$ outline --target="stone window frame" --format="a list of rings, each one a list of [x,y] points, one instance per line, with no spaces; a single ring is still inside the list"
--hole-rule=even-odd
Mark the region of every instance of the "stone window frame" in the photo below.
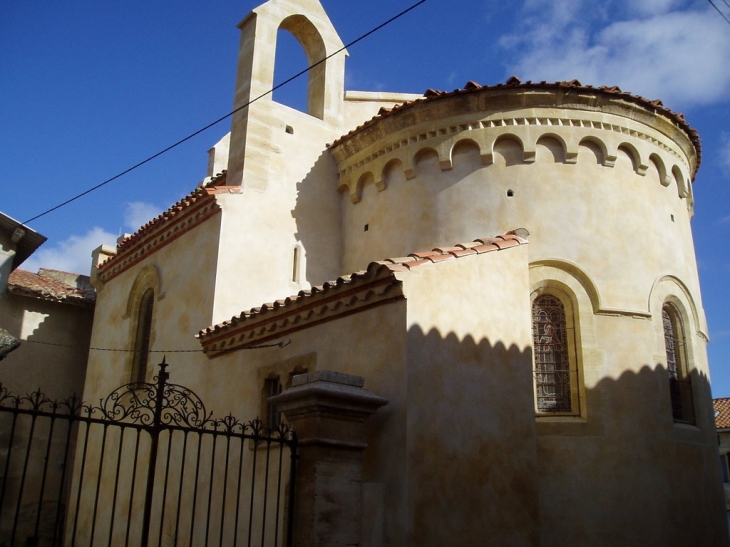
[[[667,370],[669,398],[672,417],[674,422],[692,425],[696,425],[696,416],[694,388],[691,378],[692,369],[690,357],[690,347],[687,340],[686,331],[687,319],[682,306],[675,298],[667,298],[661,306],[661,321],[666,361],[665,365]]]
[[[156,337],[155,321],[158,310],[157,302],[165,297],[161,290],[159,273],[154,266],[145,266],[139,273],[135,279],[128,299],[126,312],[123,318],[129,320],[129,354],[126,367],[126,373],[127,381],[131,383],[142,383],[146,381],[150,370],[149,363],[149,353],[154,344]],[[142,353],[143,347],[147,350]]]
[[[564,411],[540,411],[538,407],[537,390],[538,375],[535,364],[534,334],[533,335],[533,391],[535,415],[539,418],[568,418],[583,417],[585,408],[585,394],[579,338],[576,316],[576,306],[575,299],[570,296],[569,292],[550,281],[546,281],[533,291],[530,298],[530,309],[531,327],[534,332],[535,324],[533,319],[535,303],[537,299],[543,296],[551,296],[557,299],[562,305],[564,313],[564,328],[566,336],[567,347],[566,351],[568,363],[570,398],[570,410]]]

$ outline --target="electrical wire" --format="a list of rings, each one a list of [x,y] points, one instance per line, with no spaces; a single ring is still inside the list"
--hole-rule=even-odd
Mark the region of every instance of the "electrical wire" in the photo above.
[[[730,25],[730,21],[725,15],[712,0],[707,0],[723,18]],[[726,5],[727,5],[727,1],[723,0]]]
[[[408,13],[427,0],[420,0],[404,10],[327,56],[270,89],[266,92],[249,101],[225,115],[219,118],[160,151],[112,177],[57,205],[23,222],[25,225],[63,207],[112,182],[146,164],[227,119],[243,109],[303,75],[332,57],[344,51]]]
[[[132,349],[125,349],[103,348],[86,346],[63,344],[24,339],[19,340],[24,343],[38,344],[57,347],[61,347],[91,351],[119,352],[130,353],[137,353]],[[265,344],[235,349],[259,349],[275,347],[283,348],[289,345],[292,341],[288,339],[269,344]],[[204,349],[192,349],[188,350],[149,350],[148,353],[161,353],[165,354],[170,353],[203,353]]]

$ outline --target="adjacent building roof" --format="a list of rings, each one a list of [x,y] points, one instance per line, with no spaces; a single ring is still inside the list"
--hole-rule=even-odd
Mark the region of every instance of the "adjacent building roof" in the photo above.
[[[94,307],[96,298],[96,294],[88,276],[49,269],[41,268],[37,274],[28,271],[17,269],[10,274],[8,282],[8,292],[12,293],[46,300],[71,304],[86,307]]]
[[[730,429],[730,398],[719,398],[713,399],[713,403],[715,414],[715,422],[717,430],[726,429]]]
[[[500,250],[526,244],[527,230],[518,229],[496,237],[483,238],[449,247],[436,248],[427,252],[416,252],[404,257],[393,258],[370,263],[367,269],[343,276],[284,299],[245,311],[229,320],[200,331],[197,336],[206,353],[211,357],[237,349],[263,343],[301,329],[346,315],[402,299],[401,283],[396,272],[406,272],[422,266]]]
[[[664,106],[661,100],[652,100],[623,91],[617,86],[610,87],[606,86],[596,87],[582,84],[578,80],[555,82],[535,82],[529,81],[523,82],[513,75],[505,84],[500,83],[492,86],[488,85],[481,85],[472,81],[467,82],[463,89],[458,89],[448,92],[429,89],[424,93],[423,97],[414,101],[408,101],[388,109],[383,107],[377,115],[332,143],[331,147],[335,147],[383,119],[423,103],[471,93],[488,93],[496,91],[512,90],[556,90],[589,92],[595,94],[616,97],[667,117],[678,127],[686,133],[696,150],[697,156],[697,161],[692,174],[693,180],[701,161],[701,144],[698,132],[689,125],[681,113],[674,112]]]
[[[13,268],[17,268],[39,247],[48,239],[46,237],[24,225],[18,221],[0,212],[0,230],[7,233],[9,238],[14,236],[18,238],[16,244],[16,253],[13,259]]]

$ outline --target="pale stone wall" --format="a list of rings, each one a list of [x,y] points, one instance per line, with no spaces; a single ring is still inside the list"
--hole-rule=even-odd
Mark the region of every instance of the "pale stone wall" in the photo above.
[[[89,342],[94,312],[93,308],[81,307],[24,296],[7,293],[0,298],[0,315],[3,319],[3,326],[15,336],[27,341],[7,356],[0,364],[1,380],[4,387],[17,394],[26,394],[40,387],[50,399],[65,398],[75,394],[80,397],[83,392],[84,380],[89,350]]]
[[[90,354],[84,399],[95,401],[131,379],[132,354],[138,310],[135,303],[145,288],[152,288],[155,292],[150,348],[154,352],[165,350],[175,351],[192,350],[197,353],[175,353],[173,371],[184,368],[196,378],[199,373],[197,367],[186,368],[200,361],[199,346],[194,336],[202,324],[208,324],[212,318],[214,287],[212,283],[204,281],[214,279],[219,250],[220,213],[173,241],[144,257],[131,267],[105,284],[96,281],[97,295],[97,309],[91,341],[91,346],[122,351],[97,351]],[[164,353],[151,353],[148,364],[146,381],[151,381],[157,365],[162,359]],[[171,353],[167,361],[173,362]]]
[[[82,397],[94,309],[5,292],[0,297],[0,315],[3,327],[24,342],[0,362],[0,384],[15,396],[25,397],[40,389],[48,399],[61,402],[74,395]],[[59,504],[64,508],[65,500],[60,498],[62,472],[71,464],[64,458],[73,457],[73,442],[66,453],[66,422],[59,419],[49,443],[49,419],[42,418],[33,423],[29,416],[21,416],[14,422],[11,414],[3,413],[0,417],[0,478],[5,492],[4,507],[0,509],[0,542],[10,541],[14,524],[12,520],[18,503],[18,496],[22,493],[16,532],[16,541],[23,541],[34,534],[40,492],[45,489],[43,507],[46,514],[54,514]],[[39,529],[40,537],[46,539],[53,537],[53,528],[43,525]],[[32,430],[32,448],[27,461],[27,472],[23,475],[23,465]],[[7,398],[3,403],[6,407],[12,407],[13,402]],[[51,405],[45,405],[44,410],[49,411]],[[46,464],[46,474],[41,473]],[[9,447],[12,451],[9,463]],[[46,458],[46,449],[50,457]]]
[[[481,545],[486,537],[496,545],[539,545],[540,532],[539,525],[538,467],[532,392],[531,334],[529,316],[528,245],[418,268],[403,281],[408,305],[408,513],[409,545],[442,545],[451,543],[457,536],[463,545]]]
[[[330,144],[385,107],[415,96],[344,91],[344,56],[338,56],[311,75],[308,114],[263,98],[233,117],[231,135],[217,144],[210,158],[213,172],[227,161],[227,182],[242,191],[215,196],[222,213],[139,261],[99,290],[93,346],[128,347],[133,338],[130,299],[139,276],[157,282],[152,349],[200,349],[191,334],[263,303],[275,301],[388,256],[398,256],[524,227],[530,231],[530,246],[428,266],[401,276],[406,299],[313,325],[286,335],[288,346],[232,351],[210,359],[198,352],[169,355],[171,381],[192,387],[216,413],[248,418],[264,413],[264,379],[305,370],[332,370],[365,377],[366,387],[390,403],[365,423],[363,529],[368,531],[363,545],[407,545],[482,544],[485,539],[507,545],[725,544],[721,512],[705,346],[707,337],[690,225],[693,208],[691,183],[698,162],[693,142],[677,123],[645,106],[584,90],[485,90],[426,100],[380,118],[328,149]],[[279,0],[259,7],[243,21],[235,104],[241,105],[271,88],[277,30],[290,30],[314,60],[342,46],[319,2]],[[560,290],[572,304],[579,403],[576,416],[535,418],[531,361],[530,297],[542,290]],[[696,425],[675,424],[672,419],[660,310],[667,301],[679,309],[694,392]],[[90,357],[87,397],[103,396],[128,378],[131,356],[121,353]]]
[[[690,223],[693,209],[690,180],[696,165],[695,152],[687,136],[665,118],[641,112],[641,108],[598,98],[591,103],[576,98],[570,107],[524,108],[531,99],[517,92],[491,97],[494,107],[477,93],[418,104],[402,114],[392,114],[335,145],[343,210],[344,270],[361,269],[373,256],[395,256],[523,226],[530,231],[530,293],[551,287],[569,294],[575,310],[579,379],[580,415],[574,418],[537,418],[540,532],[542,545],[622,544],[627,542],[723,545],[726,537],[716,510],[722,501],[716,474],[706,346],[707,338]],[[681,310],[693,388],[696,425],[675,424],[672,418],[660,308],[669,301]],[[652,507],[651,515],[626,508],[627,496],[640,507]]]

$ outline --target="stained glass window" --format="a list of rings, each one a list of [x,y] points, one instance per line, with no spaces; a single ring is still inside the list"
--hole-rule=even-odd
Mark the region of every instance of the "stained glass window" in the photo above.
[[[542,413],[569,413],[573,411],[571,387],[571,374],[565,308],[560,299],[552,295],[546,294],[537,297],[532,303],[533,321],[534,368],[537,412]]]
[[[685,353],[683,333],[677,314],[670,306],[666,305],[662,310],[662,318],[669,384],[670,397],[673,419],[678,422],[694,423],[694,408],[691,384],[685,361]]]

